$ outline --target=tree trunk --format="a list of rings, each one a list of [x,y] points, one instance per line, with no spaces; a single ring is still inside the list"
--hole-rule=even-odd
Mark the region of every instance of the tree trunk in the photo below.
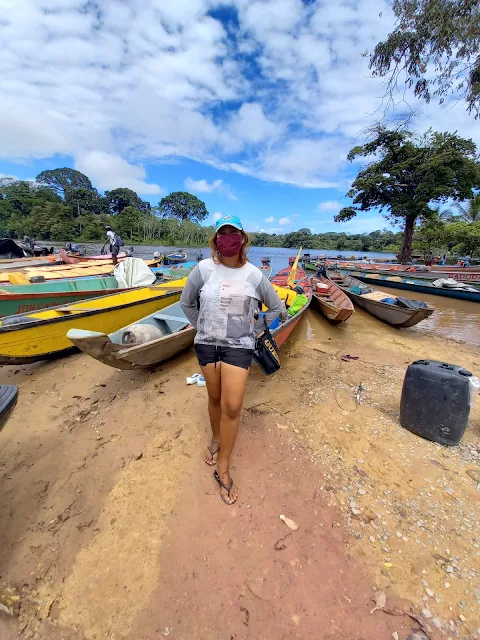
[[[398,255],[398,259],[401,264],[405,264],[411,261],[411,249],[412,245],[413,235],[415,220],[415,216],[407,216],[405,220],[404,232],[403,239],[402,247]]]

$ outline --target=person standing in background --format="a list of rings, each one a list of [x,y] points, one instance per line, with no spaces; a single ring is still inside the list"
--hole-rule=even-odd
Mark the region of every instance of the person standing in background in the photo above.
[[[102,253],[104,252],[107,244],[110,243],[110,251],[112,259],[113,264],[115,267],[118,263],[119,243],[117,239],[117,235],[115,233],[108,224],[105,228],[107,239],[104,244],[102,249]]]

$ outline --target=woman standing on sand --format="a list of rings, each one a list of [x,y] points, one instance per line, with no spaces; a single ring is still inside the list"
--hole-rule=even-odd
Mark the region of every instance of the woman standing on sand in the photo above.
[[[238,492],[229,473],[230,459],[238,430],[247,379],[252,360],[255,341],[254,314],[260,301],[269,309],[266,315],[268,326],[279,315],[283,308],[282,303],[270,282],[265,278],[261,271],[247,261],[248,236],[244,231],[240,220],[235,216],[226,216],[217,221],[214,235],[210,240],[212,258],[200,262],[191,272],[181,297],[181,306],[188,319],[197,330],[195,349],[208,390],[208,407],[212,432],[212,438],[203,459],[209,466],[218,465],[214,476],[220,486],[221,497],[226,504],[232,504],[237,500]]]

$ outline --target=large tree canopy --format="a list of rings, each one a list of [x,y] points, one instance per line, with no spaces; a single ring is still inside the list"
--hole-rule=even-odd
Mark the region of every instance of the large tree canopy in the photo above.
[[[195,222],[200,222],[206,219],[208,214],[205,203],[195,196],[187,192],[174,192],[161,199],[159,206],[159,210],[164,217],[175,217],[181,220],[189,220]]]
[[[397,19],[395,30],[382,42],[378,43],[370,59],[370,66],[375,76],[386,77],[388,81],[388,91],[392,97],[397,92],[403,93],[403,77],[405,74],[407,86],[414,88],[415,95],[429,102],[432,97],[438,97],[442,103],[445,96],[449,94],[463,98],[477,119],[480,115],[480,4],[478,0],[393,0],[393,10]]]
[[[358,157],[376,157],[357,175],[347,196],[353,199],[353,205],[342,209],[335,218],[336,222],[350,220],[359,212],[377,208],[395,222],[404,221],[404,238],[399,260],[405,263],[411,259],[411,247],[415,221],[420,217],[427,218],[431,216],[430,203],[441,203],[449,200],[464,200],[473,196],[472,190],[480,185],[480,169],[477,161],[475,144],[454,134],[429,131],[417,140],[408,132],[387,129],[378,125],[373,131],[373,139],[363,145],[354,147],[347,156],[350,161]]]
[[[113,190],[104,192],[111,214],[119,214],[127,207],[132,207],[142,211],[146,211],[150,209],[150,203],[144,201],[132,190],[128,188],[118,188]]]
[[[89,178],[82,173],[76,170],[65,167],[51,170],[46,170],[37,175],[36,180],[39,184],[46,185],[54,189],[56,193],[68,200],[69,191],[76,189],[83,188],[92,191],[94,188]]]

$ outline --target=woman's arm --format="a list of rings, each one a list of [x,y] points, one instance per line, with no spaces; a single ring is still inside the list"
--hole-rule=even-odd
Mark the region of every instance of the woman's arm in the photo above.
[[[270,281],[263,275],[260,283],[258,292],[259,294],[259,298],[263,304],[267,307],[266,318],[268,327],[282,311],[284,309],[284,305],[276,292]]]
[[[203,286],[203,282],[201,276],[198,264],[191,272],[188,277],[187,281],[181,295],[180,302],[181,307],[187,318],[195,329],[197,326],[197,322],[199,313],[198,304],[198,299],[201,287]]]

